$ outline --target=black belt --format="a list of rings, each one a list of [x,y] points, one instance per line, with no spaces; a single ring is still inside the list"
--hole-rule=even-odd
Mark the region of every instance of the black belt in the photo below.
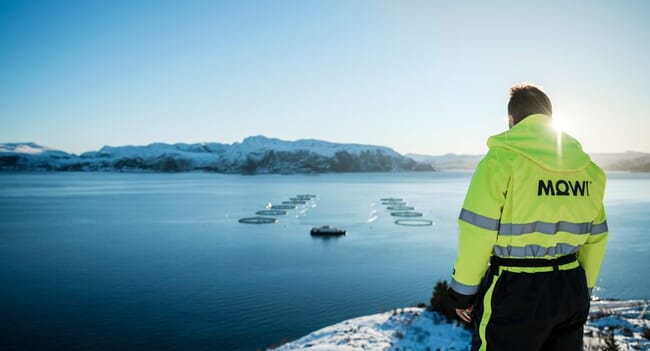
[[[516,267],[552,267],[556,270],[558,270],[558,266],[574,262],[577,260],[576,253],[571,254],[552,259],[532,258],[528,259],[506,258],[495,256],[491,256],[490,263],[493,274],[497,274],[499,266]]]

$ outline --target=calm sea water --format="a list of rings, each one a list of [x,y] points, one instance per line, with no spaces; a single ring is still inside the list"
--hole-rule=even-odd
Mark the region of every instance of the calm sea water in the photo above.
[[[456,220],[471,173],[430,173],[301,175],[285,176],[252,176],[201,174],[130,174],[96,173],[0,174],[0,349],[106,350],[125,349],[257,350],[345,319],[429,300],[435,281],[448,278],[456,248]],[[650,275],[647,270],[650,245],[647,232],[650,225],[650,174],[609,174],[606,204],[610,227],[610,241],[596,294],[605,298],[650,298]],[[252,215],[270,202],[277,204],[303,192],[319,195],[315,203],[293,210],[271,225],[238,224],[237,219]],[[400,197],[434,223],[433,227],[398,227],[379,198]],[[326,240],[310,237],[309,228],[324,223],[348,228],[348,237]]]

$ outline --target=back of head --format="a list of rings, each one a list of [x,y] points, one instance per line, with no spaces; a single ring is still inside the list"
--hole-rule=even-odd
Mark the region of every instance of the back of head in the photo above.
[[[542,114],[552,117],[552,106],[549,97],[539,88],[533,85],[528,84],[514,85],[510,91],[510,99],[508,105],[508,114],[512,117],[514,124],[516,124],[528,116],[534,114]]]
[[[523,156],[547,170],[555,172],[576,171],[584,168],[589,165],[590,159],[577,140],[564,132],[560,132],[552,128],[550,119],[552,112],[552,106],[549,98],[542,90],[535,86],[529,84],[512,86],[510,94],[510,100],[508,104],[508,111],[511,118],[509,131],[488,138],[488,147],[506,149]],[[523,119],[527,122],[519,124]],[[519,127],[513,128],[517,123]]]

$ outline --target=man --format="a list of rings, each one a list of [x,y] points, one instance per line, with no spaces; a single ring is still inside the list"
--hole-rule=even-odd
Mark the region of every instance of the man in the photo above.
[[[533,85],[521,85],[511,88],[508,110],[510,130],[488,138],[489,151],[476,168],[459,217],[459,245],[449,292],[449,298],[458,315],[467,322],[474,321],[476,327],[471,350],[524,351],[547,350],[582,350],[583,327],[588,315],[591,290],[595,284],[603,257],[608,233],[603,201],[606,178],[603,171],[593,163],[575,139],[565,133],[553,129],[551,124],[552,106],[546,94]]]

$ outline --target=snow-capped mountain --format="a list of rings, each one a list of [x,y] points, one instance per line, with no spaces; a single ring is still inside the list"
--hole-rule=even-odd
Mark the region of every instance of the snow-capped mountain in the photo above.
[[[53,149],[33,143],[8,143],[0,144],[0,170],[93,171],[143,171],[176,172],[199,170],[226,173],[303,173],[432,170],[431,166],[419,163],[396,152],[388,147],[369,145],[333,143],[314,139],[287,141],[261,136],[254,136],[232,144],[210,143],[184,144],[155,143],[144,146],[104,146],[100,150],[87,152],[76,155]]]
[[[609,153],[593,154],[592,159],[594,162],[603,168],[609,170],[636,172],[650,172],[650,154],[646,153],[630,151],[627,151],[623,153]]]
[[[603,169],[613,171],[644,172],[650,172],[650,154],[639,152],[627,151],[623,153],[598,153],[590,154],[593,161]],[[431,165],[434,169],[441,170],[474,170],[484,155],[474,155],[448,154],[437,156],[414,154],[406,154],[405,156],[410,158],[418,162]]]

